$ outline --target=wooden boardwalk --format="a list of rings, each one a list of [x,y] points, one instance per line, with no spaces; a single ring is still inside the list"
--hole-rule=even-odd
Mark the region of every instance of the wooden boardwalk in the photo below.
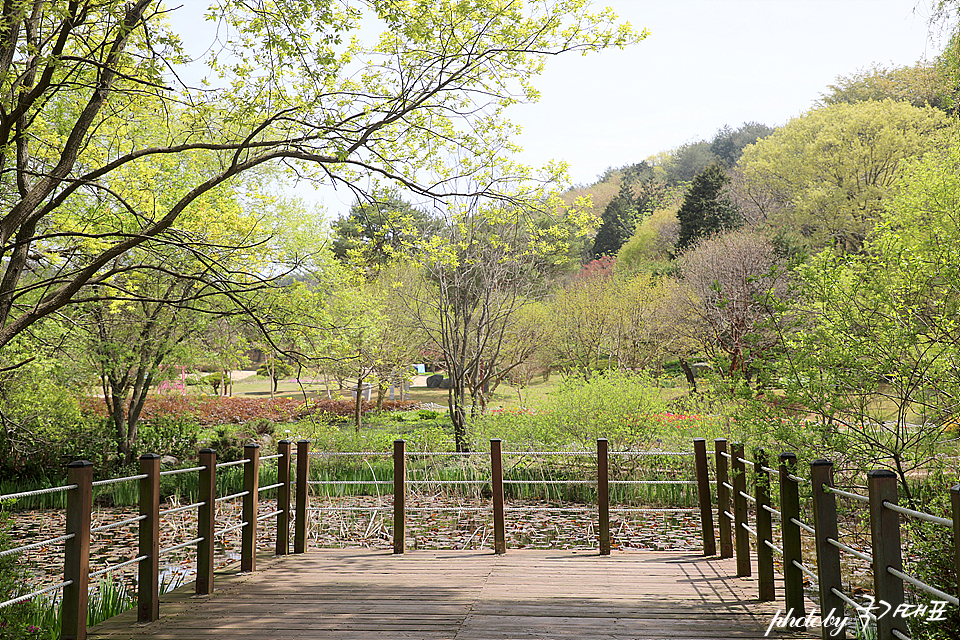
[[[354,640],[422,639],[426,640],[575,639],[601,640],[762,638],[773,614],[783,604],[757,602],[756,580],[735,578],[735,561],[671,552],[615,551],[608,558],[589,551],[512,550],[499,557],[487,552],[415,551],[396,556],[384,551],[323,549],[299,555],[259,559],[256,574],[219,576],[213,596],[192,598],[192,584],[161,599],[161,620],[138,627],[133,610],[90,630],[88,637],[95,640],[148,639],[255,638],[264,640],[321,639]],[[776,633],[776,637],[813,637]]]

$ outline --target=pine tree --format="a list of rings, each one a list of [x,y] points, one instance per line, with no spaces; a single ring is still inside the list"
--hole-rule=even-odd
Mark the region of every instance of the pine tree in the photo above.
[[[714,163],[705,169],[695,177],[691,186],[678,213],[679,229],[678,250],[683,250],[695,243],[698,239],[739,226],[739,216],[735,207],[726,194],[724,189],[729,179],[719,163]]]
[[[623,245],[629,240],[633,233],[637,222],[637,204],[632,187],[625,179],[621,184],[619,195],[608,204],[601,217],[601,225],[594,240],[592,252],[594,258],[615,255]]]

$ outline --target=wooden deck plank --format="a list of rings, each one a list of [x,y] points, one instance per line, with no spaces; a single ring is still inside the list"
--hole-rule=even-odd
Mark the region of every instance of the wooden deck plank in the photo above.
[[[512,550],[500,557],[489,553],[418,551],[395,556],[387,552],[364,550],[318,550],[299,555],[258,559],[259,572],[243,575],[217,575],[214,596],[191,598],[192,585],[161,598],[161,619],[148,625],[135,625],[135,612],[128,612],[89,631],[89,640],[185,640],[209,638],[380,640],[416,638],[424,640],[531,640],[535,639],[592,640],[682,638],[693,640],[762,638],[777,605],[756,602],[756,581],[734,578],[735,562],[681,553],[622,551],[605,558],[586,552]]]

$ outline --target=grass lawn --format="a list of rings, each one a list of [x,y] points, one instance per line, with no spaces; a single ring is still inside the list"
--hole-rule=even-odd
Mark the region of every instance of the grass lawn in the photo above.
[[[538,377],[527,387],[521,389],[519,395],[517,388],[505,383],[501,384],[488,401],[488,408],[492,409],[517,407],[521,406],[521,395],[525,407],[539,407],[548,395],[559,386],[560,376],[553,376],[548,382]],[[297,399],[327,397],[327,387],[321,383],[299,383],[294,380],[282,380],[278,385],[276,396]],[[258,376],[251,376],[233,383],[233,396],[270,397],[270,381],[266,378]],[[446,406],[448,402],[448,390],[431,388],[424,386],[411,386],[409,398],[415,402],[430,403]],[[339,393],[344,397],[352,397],[348,391],[339,392],[332,383],[331,390],[335,397]],[[375,391],[370,398],[375,399]]]
[[[535,409],[543,406],[551,394],[557,391],[561,384],[562,378],[556,374],[546,381],[539,377],[535,378],[529,385],[520,389],[505,382],[499,385],[493,395],[488,398],[488,409],[528,408]],[[281,380],[275,396],[297,399],[327,398],[327,387],[321,383],[300,383],[295,380]],[[266,377],[251,376],[233,383],[233,396],[270,397],[270,382]],[[411,386],[409,398],[415,402],[432,403],[446,407],[448,403],[448,390],[431,388],[424,386]],[[686,393],[686,388],[682,387],[661,389],[662,398],[671,400]],[[349,391],[338,392],[335,383],[330,385],[334,398],[339,393],[341,397],[351,398]],[[375,391],[370,398],[375,400]]]

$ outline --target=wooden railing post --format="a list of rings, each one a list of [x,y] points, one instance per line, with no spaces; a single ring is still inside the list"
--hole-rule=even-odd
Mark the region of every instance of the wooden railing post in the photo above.
[[[405,457],[405,440],[395,440],[393,452],[394,470],[394,519],[393,554],[403,554],[405,547],[405,479],[406,472]]]
[[[776,597],[774,571],[773,552],[770,546],[773,542],[772,529],[772,515],[767,509],[770,505],[770,480],[769,473],[764,469],[768,462],[766,452],[761,448],[755,451],[754,455],[755,459],[754,464],[756,511],[757,554],[759,597],[760,601],[774,601]]]
[[[294,553],[298,554],[306,552],[306,538],[309,501],[309,449],[310,441],[301,439],[297,444],[296,479],[296,491]]]
[[[70,585],[64,587],[61,605],[61,639],[66,640],[84,640],[87,635],[87,622],[92,495],[93,463],[85,460],[68,463],[68,484],[76,484],[73,495],[68,494],[66,513],[66,535],[74,534],[64,545],[64,581],[73,581]]]
[[[199,473],[199,490],[198,501],[203,503],[198,509],[198,530],[197,537],[202,538],[197,547],[197,578],[195,584],[195,594],[200,595],[208,595],[213,592],[214,584],[214,539],[216,515],[216,450],[208,448],[199,451],[199,463],[203,468]]]
[[[291,481],[291,458],[292,442],[283,439],[278,445],[278,453],[282,456],[277,459],[278,471],[278,483],[282,486],[278,488],[277,510],[281,512],[277,515],[277,533],[275,554],[280,556],[289,554],[289,533],[290,511]]]
[[[244,458],[249,461],[244,464],[243,485],[244,495],[242,501],[242,520],[245,524],[241,530],[241,563],[240,572],[245,573],[256,571],[256,562],[259,494],[259,444],[252,442],[244,445]]]
[[[840,549],[829,543],[828,539],[839,540],[836,500],[836,496],[825,488],[834,486],[832,462],[820,459],[811,463],[811,474],[818,575],[821,614],[841,621],[844,617],[844,601],[834,593],[831,589],[842,590],[842,583],[840,557]],[[824,640],[835,638],[844,639],[845,633],[842,626],[833,628],[823,624],[822,635]]]
[[[600,555],[610,555],[611,545],[609,519],[609,506],[608,439],[602,438],[597,440],[597,473],[598,511],[599,527],[598,525]]]
[[[733,477],[733,497],[734,511],[736,560],[738,577],[748,577],[752,575],[749,532],[746,528],[748,521],[747,501],[745,497],[746,491],[746,477],[745,464],[743,463],[744,443],[734,443],[731,448]]]
[[[797,482],[788,477],[796,471],[797,459],[795,454],[787,452],[779,455],[779,473],[781,506],[781,536],[783,552],[783,567],[785,598],[785,606],[789,615],[797,618],[805,616],[805,608],[803,586],[803,573],[794,563],[802,563],[801,529],[791,518],[800,521],[799,487]]]
[[[877,637],[882,639],[891,638],[893,629],[907,635],[907,629],[904,617],[892,615],[903,602],[904,596],[902,579],[889,573],[887,567],[903,572],[901,552],[900,514],[884,507],[884,503],[898,504],[897,476],[890,470],[874,470],[867,473],[873,557],[874,595],[877,603],[885,603],[880,610],[883,611],[889,604],[891,613],[877,619]]]
[[[695,463],[703,545],[703,556],[711,556],[716,554],[716,545],[714,527],[712,515],[712,502],[706,446],[706,439],[697,437],[694,441]]]
[[[731,519],[725,514],[730,512],[730,491],[726,485],[729,483],[727,458],[723,454],[727,452],[727,439],[715,439],[715,463],[717,474],[717,500],[718,522],[720,545],[720,558],[733,558],[733,547],[731,533]]]
[[[159,552],[160,548],[159,529],[160,519],[159,515],[160,497],[159,483],[160,463],[161,456],[154,454],[145,454],[140,457],[140,474],[148,476],[139,480],[139,514],[147,517],[139,522],[139,555],[146,558],[139,563],[138,586],[138,622],[151,622],[159,618]]]
[[[493,501],[494,521],[494,548],[495,554],[506,554],[504,499],[502,453],[502,439],[491,439],[490,443],[491,471],[491,485]]]
[[[952,512],[953,529],[954,551],[954,563],[958,578],[958,587],[957,594],[960,598],[960,484],[956,484],[950,488],[950,493]]]

